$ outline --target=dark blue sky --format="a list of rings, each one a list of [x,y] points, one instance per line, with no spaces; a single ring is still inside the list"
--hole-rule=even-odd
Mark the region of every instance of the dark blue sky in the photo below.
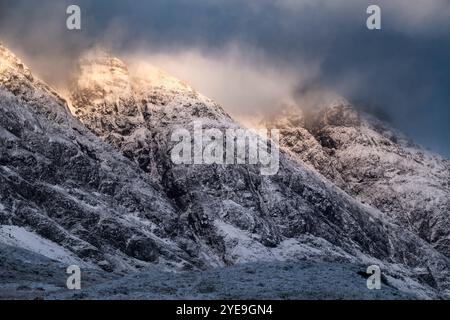
[[[221,51],[232,43],[250,51],[260,51],[269,65],[301,72],[305,64],[317,64],[320,71],[310,80],[311,84],[325,86],[363,105],[377,106],[373,110],[391,119],[394,125],[428,148],[450,156],[450,0],[381,0],[377,1],[355,0],[249,0],[245,1],[229,0],[218,1],[208,0],[109,0],[76,0],[68,1],[0,0],[0,40],[43,61],[62,64],[81,50],[100,42],[118,50],[133,50],[147,45],[162,51],[180,51],[195,48],[203,52]],[[83,15],[83,32],[68,32],[64,29],[66,4],[80,4]],[[366,9],[369,4],[380,4],[382,11],[382,31],[370,31],[365,27]]]

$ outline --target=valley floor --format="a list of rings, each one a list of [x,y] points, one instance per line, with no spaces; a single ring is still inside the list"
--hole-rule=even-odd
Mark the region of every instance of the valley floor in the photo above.
[[[206,271],[193,271],[178,273],[172,273],[159,270],[151,270],[125,275],[110,274],[102,271],[89,269],[82,269],[82,291],[70,291],[65,287],[67,276],[65,272],[66,266],[37,254],[10,246],[0,245],[0,299],[35,299],[64,300],[103,299],[126,300],[142,299],[147,300],[208,299],[231,299],[235,300],[246,299],[276,300],[281,299],[304,299],[308,300],[325,299],[415,299],[415,297],[396,289],[385,283],[380,290],[369,290],[366,286],[366,279],[361,275],[365,269],[356,265],[302,261],[292,262],[270,262],[240,265]]]

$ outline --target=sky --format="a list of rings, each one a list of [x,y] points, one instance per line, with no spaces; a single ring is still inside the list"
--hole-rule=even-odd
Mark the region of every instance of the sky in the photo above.
[[[44,79],[57,84],[67,81],[67,71],[79,53],[94,46],[104,47],[125,59],[144,59],[187,81],[200,91],[218,101],[233,115],[244,117],[272,112],[285,100],[295,99],[309,88],[323,88],[344,96],[358,107],[382,117],[426,147],[450,157],[450,0],[182,0],[41,0],[0,0],[0,40],[22,56]],[[82,31],[70,31],[65,27],[66,9],[69,4],[78,4],[82,11]],[[371,3],[381,6],[382,30],[366,29],[367,8]]]

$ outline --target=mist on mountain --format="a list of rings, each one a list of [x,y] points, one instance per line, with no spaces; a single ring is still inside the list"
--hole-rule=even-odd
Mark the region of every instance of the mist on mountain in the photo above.
[[[36,72],[49,82],[56,84],[66,81],[63,70],[67,70],[74,58],[87,49],[99,44],[117,55],[135,54],[141,50],[151,56],[163,56],[162,63],[185,64],[186,56],[192,55],[192,61],[200,70],[185,70],[180,76],[223,104],[230,111],[246,109],[266,111],[274,108],[272,101],[292,89],[315,83],[327,88],[353,101],[363,101],[355,105],[377,105],[380,112],[387,115],[394,125],[424,145],[443,154],[449,155],[450,131],[446,121],[450,116],[448,107],[450,75],[447,58],[450,54],[450,44],[448,38],[450,7],[449,2],[444,0],[423,1],[378,1],[382,11],[382,31],[373,33],[365,28],[366,10],[371,1],[337,1],[282,0],[276,1],[224,1],[220,2],[202,1],[189,2],[182,0],[170,1],[135,1],[131,4],[121,1],[109,1],[108,5],[88,0],[79,1],[83,16],[83,28],[81,32],[69,32],[65,27],[65,10],[70,1],[42,1],[38,4],[21,1],[3,1],[0,13],[0,33],[3,39],[16,53],[25,56]],[[232,60],[224,72],[204,73],[201,66],[206,64],[220,69],[221,62]],[[234,93],[227,96],[216,88],[236,83],[239,78],[243,80],[229,89]],[[234,47],[240,49],[240,57],[226,55]],[[210,81],[199,81],[207,73]]]

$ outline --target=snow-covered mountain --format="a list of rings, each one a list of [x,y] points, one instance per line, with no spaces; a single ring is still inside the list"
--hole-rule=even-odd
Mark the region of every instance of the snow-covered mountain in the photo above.
[[[180,231],[179,215],[176,208],[157,184],[151,181],[140,169],[95,136],[71,115],[65,101],[50,88],[31,74],[26,66],[4,47],[0,47],[0,83],[1,91],[0,136],[1,142],[0,183],[0,224],[22,227],[69,250],[87,262],[107,270],[128,270],[145,266],[151,262],[168,263],[170,268],[183,265],[201,267],[205,263],[179,246],[192,244],[188,230]]]
[[[175,165],[171,160],[171,133],[178,128],[192,128],[194,121],[202,121],[204,126],[223,130],[240,127],[221,107],[180,81],[149,65],[127,65],[122,61],[103,52],[90,52],[82,58],[70,89],[69,103],[43,82],[36,78],[22,62],[4,47],[0,47],[0,224],[6,226],[2,230],[26,232],[28,238],[39,237],[48,247],[50,242],[69,259],[72,254],[92,267],[110,271],[136,272],[152,265],[171,270],[205,269],[245,263],[281,260],[346,263],[358,266],[379,265],[390,285],[422,297],[450,296],[450,261],[445,255],[404,225],[402,221],[352,197],[336,178],[323,176],[314,168],[291,157],[289,153],[281,152],[279,173],[273,176],[262,176],[257,165]],[[313,152],[324,152],[321,144],[310,146]],[[323,161],[338,161],[323,153]],[[6,243],[21,246],[23,242]],[[338,176],[338,167],[332,171]]]
[[[282,129],[281,145],[288,149],[295,158],[311,166],[355,198],[380,210],[403,226],[414,232],[446,256],[450,258],[450,161],[428,151],[416,145],[409,139],[385,123],[363,112],[359,112],[349,103],[342,99],[324,106],[314,111],[302,111],[301,106],[288,108],[269,121],[269,126],[276,126]]]

